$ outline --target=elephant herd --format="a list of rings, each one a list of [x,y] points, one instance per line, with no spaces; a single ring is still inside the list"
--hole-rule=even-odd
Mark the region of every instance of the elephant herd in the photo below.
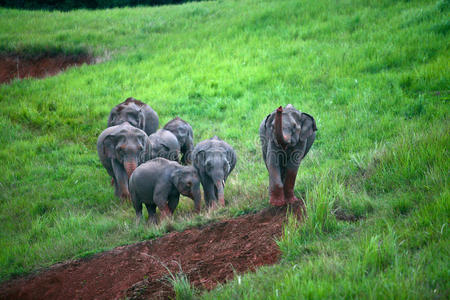
[[[196,212],[201,210],[201,183],[207,208],[225,205],[224,190],[227,178],[236,165],[236,153],[230,145],[216,136],[200,142],[194,147],[193,129],[187,122],[177,117],[158,130],[159,120],[157,113],[148,105],[136,99],[130,97],[112,109],[108,119],[107,128],[98,136],[97,149],[100,161],[111,177],[111,183],[114,187],[116,196],[123,199],[131,199],[136,213],[137,223],[141,221],[143,204],[147,207],[149,217],[148,222],[157,223],[156,208],[160,210],[161,218],[172,215],[178,204],[180,194],[193,199]],[[270,203],[275,206],[282,206],[299,200],[294,195],[294,185],[299,165],[313,144],[317,130],[314,118],[306,113],[301,113],[289,104],[284,109],[280,107],[265,118],[260,126],[260,136],[264,161],[269,172],[269,187]]]
[[[202,141],[194,148],[193,128],[187,122],[177,117],[166,124],[163,128],[158,130],[159,120],[157,113],[148,105],[136,99],[130,97],[123,102],[112,108],[108,120],[107,127],[99,136],[97,142],[97,151],[101,162],[111,177],[111,183],[114,187],[116,196],[123,199],[131,199],[135,210],[138,223],[141,219],[143,204],[147,209],[150,222],[156,223],[156,206],[160,210],[162,218],[173,213],[178,203],[180,194],[187,196],[194,200],[195,210],[200,212],[201,202],[200,182],[203,187],[205,200],[207,207],[214,207],[218,204],[225,205],[224,196],[224,190],[226,179],[236,165],[236,153],[230,145],[216,137]]]

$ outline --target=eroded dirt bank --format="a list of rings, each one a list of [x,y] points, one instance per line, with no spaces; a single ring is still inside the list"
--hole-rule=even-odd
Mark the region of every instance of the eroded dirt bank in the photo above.
[[[84,64],[89,64],[94,62],[93,58],[87,55],[67,55],[59,54],[59,55],[28,57],[16,55],[0,55],[0,84],[9,82],[17,78],[21,78],[32,77],[41,78],[54,75],[72,66],[78,66]]]
[[[3,283],[0,287],[0,299],[114,299],[127,297],[133,299],[165,299],[174,296],[172,289],[165,279],[168,273],[163,264],[167,266],[174,274],[180,271],[177,261],[190,281],[200,289],[209,289],[232,278],[235,272],[241,273],[251,271],[260,266],[273,264],[278,261],[280,253],[274,239],[281,235],[282,227],[286,214],[286,208],[269,208],[258,213],[214,223],[201,228],[188,229],[182,232],[174,232],[158,239],[121,247],[84,259],[57,265],[33,275]],[[301,215],[300,205],[294,205],[294,211]]]

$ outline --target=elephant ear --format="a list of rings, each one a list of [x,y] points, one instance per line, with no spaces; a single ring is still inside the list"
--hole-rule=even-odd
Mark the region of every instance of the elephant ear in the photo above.
[[[268,115],[267,116],[265,119],[265,128],[267,128],[267,124],[271,124],[273,122],[275,115],[275,113],[272,113]]]
[[[113,108],[110,113],[109,117],[108,118],[107,126],[110,127],[112,126],[114,119],[116,115],[116,108]]]
[[[151,151],[151,145],[149,140],[148,137],[145,137],[144,140],[142,153],[141,151],[140,156],[140,160],[142,164],[150,159]]]
[[[183,174],[181,169],[176,169],[176,170],[172,172],[171,176],[171,180],[174,186],[178,189],[178,188],[180,181],[181,178]]]
[[[106,136],[103,142],[103,151],[105,156],[109,158],[111,158],[115,157],[116,136],[112,135],[107,135],[109,136]]]
[[[313,134],[313,132],[317,131],[316,123],[313,117],[310,115],[306,113],[301,113],[301,118],[300,116],[301,124],[300,141],[304,141]]]
[[[205,151],[203,150],[199,150],[201,151],[194,151],[193,157],[194,159],[194,165],[198,167],[201,165],[201,161],[203,161],[205,156]]]
[[[233,170],[236,163],[236,156],[234,151],[231,147],[227,147],[230,149],[227,149],[226,156],[227,161],[228,165],[228,173],[229,173]]]

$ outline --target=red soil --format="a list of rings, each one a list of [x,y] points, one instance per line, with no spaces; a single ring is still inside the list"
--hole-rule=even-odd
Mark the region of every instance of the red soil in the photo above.
[[[167,266],[174,275],[179,271],[178,262],[183,271],[197,288],[211,290],[219,283],[223,283],[232,278],[235,273],[254,271],[257,267],[276,263],[281,255],[274,239],[281,236],[282,226],[286,216],[286,208],[268,208],[258,213],[219,222],[199,228],[189,229],[182,232],[173,232],[161,238],[121,247],[87,258],[56,265],[48,269],[24,278],[15,279],[0,285],[0,299],[115,299],[119,298],[144,299],[166,299],[175,295],[167,279],[168,272],[163,265]],[[299,217],[301,214],[301,206],[297,204],[293,207]]]
[[[53,56],[45,56],[30,58],[12,55],[5,56],[0,56],[0,83],[7,83],[16,78],[34,77],[41,78],[54,75],[64,70],[69,67],[81,65],[85,63],[89,63],[93,62],[92,58],[86,55],[76,56],[59,55]]]

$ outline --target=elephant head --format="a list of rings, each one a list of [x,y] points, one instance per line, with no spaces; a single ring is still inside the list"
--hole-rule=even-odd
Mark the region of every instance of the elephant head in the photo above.
[[[194,200],[194,203],[196,212],[200,211],[201,202],[200,179],[197,171],[194,167],[190,166],[185,166],[179,168],[173,172],[171,178],[174,185],[181,194],[190,198]]]
[[[129,198],[128,183],[129,178],[137,166],[148,160],[149,157],[150,145],[148,137],[145,132],[126,123],[109,128],[103,132],[99,139],[98,143],[99,155],[103,164],[113,178],[116,189],[116,195],[122,198]]]
[[[144,107],[146,104],[134,98],[128,98],[122,103],[118,105],[112,109],[108,121],[108,126],[120,125],[125,122],[127,122],[131,125],[135,127],[140,129],[145,130],[146,126],[146,119],[144,113]]]
[[[176,137],[173,133],[169,131],[164,129],[160,129],[155,133],[150,135],[149,138],[151,145],[151,149],[152,147],[150,158],[162,157],[174,161],[179,161],[180,146],[178,141]]]
[[[299,142],[305,142],[317,129],[315,121],[311,115],[304,113],[302,113],[297,110],[289,103],[284,110],[281,106],[266,119],[266,126],[270,126],[272,129],[272,139],[284,149],[295,146]]]

